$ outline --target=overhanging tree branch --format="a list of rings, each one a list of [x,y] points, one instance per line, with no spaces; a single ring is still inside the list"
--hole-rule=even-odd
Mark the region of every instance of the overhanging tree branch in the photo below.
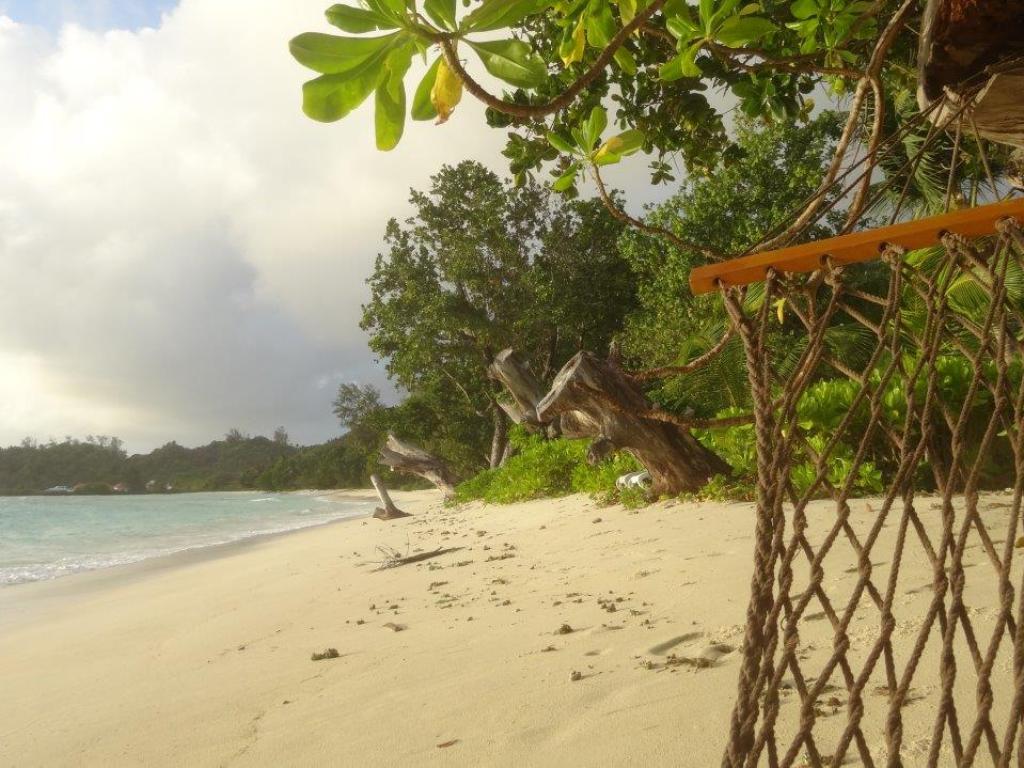
[[[490,93],[466,71],[459,59],[453,37],[446,34],[435,35],[434,42],[439,44],[447,64],[462,80],[466,90],[487,106],[510,116],[528,119],[539,118],[559,111],[567,107],[590,85],[600,76],[613,59],[615,53],[637,29],[662,8],[667,0],[655,0],[620,29],[589,68],[560,94],[542,104],[519,104],[507,101]]]

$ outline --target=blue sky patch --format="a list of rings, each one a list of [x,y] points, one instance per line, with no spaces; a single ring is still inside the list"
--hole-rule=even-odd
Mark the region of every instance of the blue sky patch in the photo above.
[[[0,0],[0,15],[6,15],[18,22],[41,26],[53,30],[59,29],[64,23],[75,23],[92,30],[126,29],[132,30],[147,26],[154,27],[158,25],[162,14],[177,5],[178,0]]]

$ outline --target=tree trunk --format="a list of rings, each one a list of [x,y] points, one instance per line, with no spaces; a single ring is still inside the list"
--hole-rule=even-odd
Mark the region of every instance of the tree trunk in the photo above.
[[[454,477],[445,463],[440,459],[415,446],[398,440],[393,434],[389,434],[386,444],[380,449],[379,456],[381,462],[395,471],[417,475],[424,478],[441,490],[447,500],[454,497]]]
[[[494,358],[489,368],[489,374],[503,385],[513,399],[513,404],[501,403],[502,408],[514,422],[542,429],[547,426],[537,418],[536,405],[543,397],[545,393],[543,384],[540,379],[533,374],[528,365],[513,349],[509,348],[498,353]]]
[[[698,490],[715,474],[730,474],[730,468],[721,458],[698,442],[689,431],[679,426],[643,416],[653,408],[642,390],[619,369],[589,352],[579,352],[558,373],[549,393],[537,405],[535,411],[539,420],[544,421],[569,414],[575,429],[588,432],[585,436],[596,438],[589,453],[595,463],[616,450],[624,450],[632,454],[651,474],[653,495],[670,494]]]
[[[408,516],[409,514],[399,509],[393,502],[388,492],[381,479],[378,475],[374,474],[370,478],[381,502],[385,506],[376,508],[373,517],[379,519],[386,521]]]
[[[572,438],[592,436],[597,425],[591,424],[584,413],[568,412],[541,419],[537,413],[537,405],[545,397],[545,388],[541,380],[534,374],[525,360],[509,347],[496,355],[489,369],[490,375],[501,383],[513,399],[513,403],[498,403],[514,423],[524,425],[530,430],[542,432],[549,437],[563,436]]]
[[[509,420],[504,411],[496,404],[492,406],[492,415],[493,429],[492,442],[489,460],[489,465],[492,470],[502,465],[508,443],[508,424]]]

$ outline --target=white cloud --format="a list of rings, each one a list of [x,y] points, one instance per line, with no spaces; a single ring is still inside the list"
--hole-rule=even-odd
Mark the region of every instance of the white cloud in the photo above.
[[[386,156],[374,150],[369,105],[343,123],[325,127],[307,120],[299,110],[300,85],[309,75],[287,55],[287,39],[302,30],[321,28],[324,0],[277,2],[245,0],[186,0],[155,29],[99,33],[67,25],[56,35],[0,17],[0,257],[0,358],[6,406],[0,412],[0,442],[76,432],[117,433],[141,450],[169,439],[202,442],[233,426],[261,432],[283,422],[299,439],[318,440],[335,432],[328,403],[339,379],[381,380],[357,324],[364,287],[387,217],[405,214],[408,187],[423,185],[440,164],[468,157],[500,159],[501,135],[483,128],[479,108],[469,103],[448,126],[410,125],[401,147]]]
[[[185,0],[154,30],[95,32],[68,25],[55,34],[0,18],[0,375],[17,405],[0,410],[0,443],[72,432],[118,434],[134,449],[146,449],[170,439],[201,443],[232,427],[264,432],[281,423],[298,439],[312,442],[336,433],[328,403],[339,379],[382,381],[357,325],[365,286],[387,217],[406,215],[408,187],[422,188],[442,163],[475,157],[503,172],[502,133],[485,128],[481,107],[468,97],[446,126],[410,123],[397,150],[383,155],[373,147],[371,102],[341,123],[325,126],[306,120],[299,108],[301,83],[310,76],[287,53],[287,39],[306,29],[330,30],[321,19],[326,0]]]

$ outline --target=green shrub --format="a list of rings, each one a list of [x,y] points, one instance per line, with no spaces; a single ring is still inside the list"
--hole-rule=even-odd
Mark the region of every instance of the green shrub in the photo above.
[[[459,503],[480,499],[492,503],[510,503],[538,498],[555,497],[576,493],[590,493],[609,503],[617,499],[616,480],[620,475],[643,468],[629,454],[621,453],[593,467],[586,460],[588,440],[548,439],[515,428],[509,438],[517,452],[500,468],[482,471],[457,487],[455,501]]]

